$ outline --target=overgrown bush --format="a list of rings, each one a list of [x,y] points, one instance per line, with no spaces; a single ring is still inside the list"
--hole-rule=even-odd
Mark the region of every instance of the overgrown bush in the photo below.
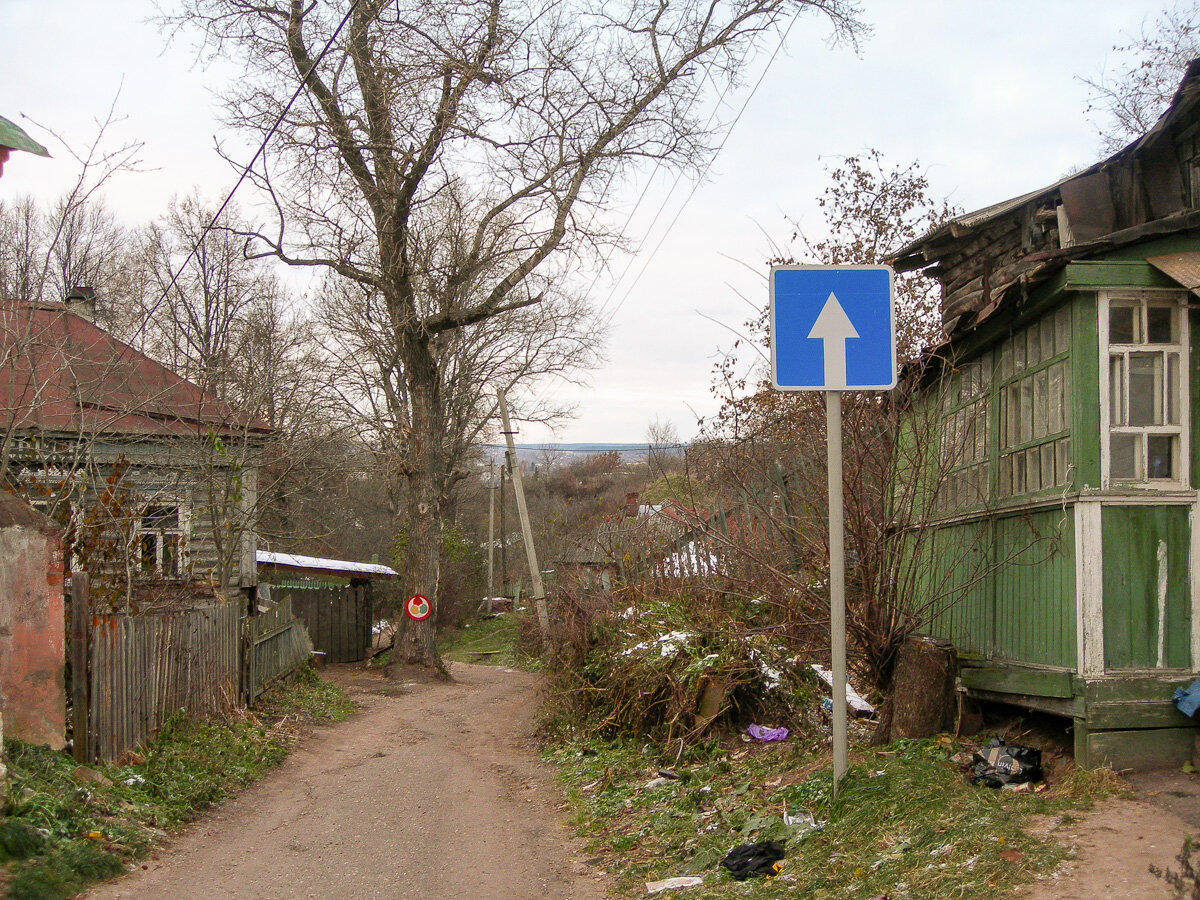
[[[765,601],[738,599],[680,581],[672,587],[627,589],[611,595],[563,589],[556,601],[555,648],[548,661],[552,680],[548,695],[546,726],[549,731],[566,735],[580,731],[607,738],[625,736],[694,740],[717,721],[738,724],[795,722],[798,710],[816,708],[820,696],[806,660],[782,628],[771,627]]]

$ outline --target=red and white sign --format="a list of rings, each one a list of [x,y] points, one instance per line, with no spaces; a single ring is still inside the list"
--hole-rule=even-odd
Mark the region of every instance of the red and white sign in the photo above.
[[[409,618],[415,621],[422,621],[428,618],[432,612],[432,604],[425,596],[417,594],[409,598],[405,606],[405,611]]]

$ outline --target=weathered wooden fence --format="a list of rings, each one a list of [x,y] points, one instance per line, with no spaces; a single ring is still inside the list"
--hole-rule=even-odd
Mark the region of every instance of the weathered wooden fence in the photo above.
[[[303,623],[293,613],[293,604],[290,597],[285,596],[274,607],[246,619],[246,666],[245,691],[247,700],[251,703],[274,681],[291,673],[311,657],[313,645]]]
[[[361,585],[341,587],[286,588],[287,593],[291,596],[296,616],[305,622],[315,650],[324,652],[328,662],[351,662],[363,660],[370,648],[372,635],[373,604],[369,590]]]
[[[225,603],[178,611],[131,614],[96,614],[92,616],[89,717],[87,756],[88,760],[113,760],[154,734],[171,715],[181,709],[199,717],[223,711],[237,704],[239,696],[240,642],[238,605]]]

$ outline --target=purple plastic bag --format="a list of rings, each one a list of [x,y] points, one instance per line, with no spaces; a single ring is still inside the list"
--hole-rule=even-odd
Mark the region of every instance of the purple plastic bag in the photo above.
[[[789,732],[786,727],[781,727],[775,728],[760,726],[756,724],[750,724],[747,729],[747,733],[752,737],[760,741],[782,741],[788,737]]]

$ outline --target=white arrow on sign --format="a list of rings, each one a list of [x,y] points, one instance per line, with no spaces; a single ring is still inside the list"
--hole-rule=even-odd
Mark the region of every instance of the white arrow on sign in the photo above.
[[[831,291],[807,338],[823,340],[825,390],[844,389],[847,385],[846,355],[845,340],[860,337],[857,331],[834,294]]]

